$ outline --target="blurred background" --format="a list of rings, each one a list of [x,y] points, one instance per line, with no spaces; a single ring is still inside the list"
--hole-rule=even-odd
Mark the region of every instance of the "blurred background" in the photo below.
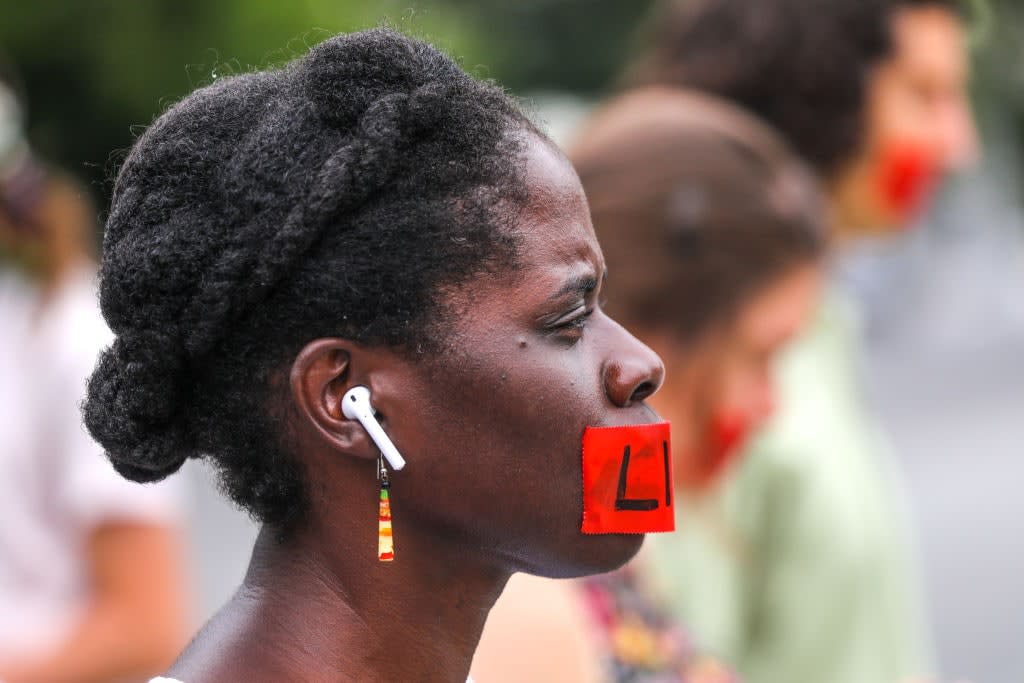
[[[986,683],[1024,681],[1024,420],[1024,202],[1021,163],[1024,138],[1024,5],[1016,0],[998,0],[976,15],[973,96],[985,142],[985,159],[977,169],[950,183],[925,224],[894,240],[860,246],[839,264],[847,287],[863,306],[870,347],[865,371],[874,404],[895,443],[918,533],[932,628],[943,673]],[[289,3],[260,0],[172,0],[16,3],[0,2],[0,59],[14,67],[27,102],[30,138],[39,156],[79,178],[102,211],[120,160],[136,136],[172,101],[221,76],[287,61],[330,34],[388,23],[428,39],[458,58],[475,75],[494,78],[523,98],[556,138],[565,141],[591,106],[614,88],[618,74],[637,45],[651,0],[464,0],[404,1],[305,0]],[[199,597],[198,617],[208,616],[235,588],[246,566],[255,526],[217,493],[212,475],[201,463],[190,463],[181,474],[189,483],[193,574]]]

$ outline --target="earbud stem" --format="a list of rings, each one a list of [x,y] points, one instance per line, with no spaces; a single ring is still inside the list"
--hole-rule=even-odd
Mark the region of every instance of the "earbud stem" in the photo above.
[[[361,417],[360,421],[380,450],[382,455],[386,459],[393,470],[398,471],[404,468],[406,462],[375,418],[363,419]]]
[[[406,462],[374,416],[374,411],[370,399],[370,390],[364,386],[355,386],[348,390],[342,400],[342,411],[346,418],[358,420],[367,432],[393,470],[398,471],[404,468]]]

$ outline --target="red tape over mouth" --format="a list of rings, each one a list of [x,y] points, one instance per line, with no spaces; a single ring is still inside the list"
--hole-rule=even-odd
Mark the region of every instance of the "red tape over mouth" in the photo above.
[[[670,427],[668,422],[654,424],[613,427],[587,427],[584,433],[582,453],[583,481],[583,507],[582,532],[586,534],[606,534],[668,532],[675,530]]]

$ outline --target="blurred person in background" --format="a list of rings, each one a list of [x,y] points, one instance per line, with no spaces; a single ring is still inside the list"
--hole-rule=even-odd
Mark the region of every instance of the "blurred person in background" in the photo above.
[[[816,305],[827,241],[826,211],[814,176],[773,130],[732,104],[706,95],[655,87],[623,95],[602,108],[586,126],[570,153],[588,198],[595,229],[604,248],[609,270],[607,308],[666,360],[666,378],[661,391],[649,402],[673,427],[672,451],[677,489],[702,490],[719,477],[734,443],[767,418],[774,403],[771,370],[772,359],[799,330]],[[662,612],[632,569],[575,582],[551,581],[525,575],[514,576],[491,614],[474,661],[474,677],[490,683],[525,681],[601,681],[723,683],[736,680],[723,665],[701,656],[681,624]],[[695,592],[715,577],[690,576]]]
[[[645,566],[675,615],[691,624],[705,646],[733,663],[751,683],[885,683],[927,671],[929,655],[907,516],[885,444],[861,395],[858,374],[858,328],[852,306],[833,287],[809,330],[780,364],[780,411],[751,447],[728,482],[680,514],[678,534],[650,542]],[[824,6],[805,0],[688,0],[668,3],[655,20],[652,44],[631,75],[634,83],[672,85],[700,89],[734,101],[778,128],[819,174],[829,196],[835,242],[841,247],[859,237],[903,230],[922,214],[943,175],[963,167],[977,154],[976,134],[967,97],[968,61],[965,20],[954,0],[837,0]]]
[[[43,166],[33,155],[23,131],[23,114],[11,77],[0,81],[0,417],[0,679],[5,683],[93,683],[141,680],[165,667],[184,643],[190,598],[185,587],[180,529],[181,515],[174,484],[161,484],[144,490],[121,479],[83,428],[79,405],[85,394],[85,383],[101,349],[111,338],[96,307],[95,268],[88,255],[95,236],[91,207],[73,181]]]

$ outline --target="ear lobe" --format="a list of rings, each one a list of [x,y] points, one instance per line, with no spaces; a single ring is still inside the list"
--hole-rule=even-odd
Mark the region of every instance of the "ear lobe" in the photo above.
[[[352,378],[353,353],[359,354],[356,347],[344,339],[319,339],[310,343],[300,351],[293,363],[290,374],[291,393],[299,414],[314,434],[335,451],[361,459],[374,460],[378,455],[378,450],[361,424],[344,416],[341,407],[341,401],[346,391],[356,384]]]

